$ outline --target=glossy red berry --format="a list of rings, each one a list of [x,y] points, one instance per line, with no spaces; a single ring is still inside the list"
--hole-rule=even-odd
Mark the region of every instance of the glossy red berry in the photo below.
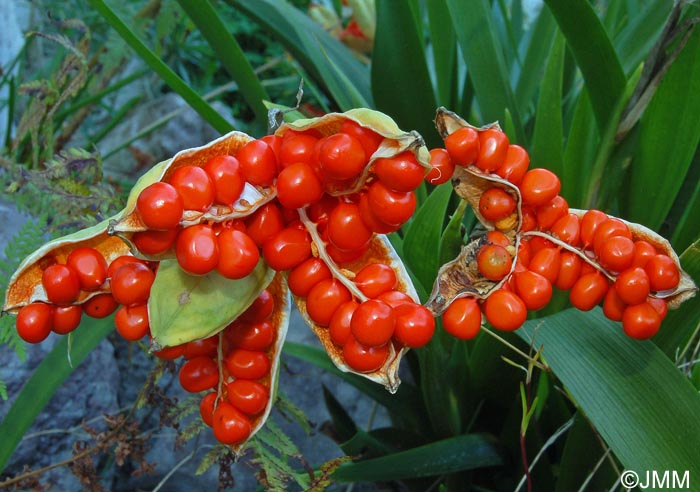
[[[215,335],[207,338],[190,341],[184,345],[182,352],[182,356],[188,360],[200,357],[216,358],[217,354],[217,350],[219,341],[219,336]]]
[[[569,299],[575,307],[583,311],[591,310],[603,300],[608,290],[609,286],[607,278],[599,272],[596,272],[583,275],[576,281],[570,291]]]
[[[217,397],[217,392],[210,392],[205,395],[200,402],[200,415],[203,421],[207,426],[211,427],[213,424],[213,419],[214,409]]]
[[[351,334],[343,346],[343,357],[347,364],[353,369],[358,372],[365,373],[370,373],[379,370],[385,363],[389,355],[389,344],[377,347],[370,347],[360,344]]]
[[[386,292],[394,289],[398,282],[395,271],[388,265],[381,263],[372,263],[363,267],[355,276],[354,281],[361,292],[369,298],[375,298]]]
[[[16,328],[19,336],[25,341],[29,343],[38,343],[47,338],[52,329],[52,307],[47,304],[36,302],[22,307],[19,312],[16,321]]]
[[[254,351],[265,351],[273,344],[275,337],[275,330],[272,324],[267,320],[254,323],[234,323],[227,332],[227,337],[234,347]]]
[[[531,259],[528,269],[543,276],[551,283],[555,283],[559,274],[561,263],[561,253],[559,249],[551,247],[544,247],[536,252]]]
[[[568,204],[564,198],[558,195],[545,204],[537,207],[535,211],[539,230],[544,231],[548,230],[562,217],[567,216],[569,208]]]
[[[494,172],[505,163],[506,158],[509,146],[509,142],[505,133],[496,129],[487,129],[479,133],[479,152],[475,164],[482,170],[490,173]]]
[[[568,213],[557,220],[551,227],[551,233],[564,242],[570,245],[577,246],[580,240],[581,226],[579,216],[573,213]]]
[[[334,278],[322,280],[311,289],[306,300],[306,307],[309,317],[317,324],[321,326],[328,326],[333,315],[340,305],[351,300],[351,295],[347,288],[338,280]]]
[[[253,215],[246,220],[245,224],[249,235],[260,248],[270,239],[285,227],[285,222],[279,207],[273,203],[267,203],[254,212]]]
[[[274,310],[275,304],[274,298],[268,289],[264,289],[253,302],[239,318],[241,322],[254,324],[269,319]]]
[[[66,265],[60,264],[54,264],[47,267],[42,274],[42,285],[48,299],[52,304],[68,304],[74,302],[78,297],[80,293],[80,280],[77,274],[73,269]]]
[[[282,170],[279,175],[276,183],[278,200],[284,207],[294,209],[305,207],[320,200],[324,192],[323,184],[315,173],[310,165],[305,163],[295,163],[289,165]]]
[[[487,279],[495,281],[499,281],[505,277],[510,271],[512,266],[512,257],[504,247],[492,244],[486,244],[480,248],[477,254],[477,266],[480,273]]]
[[[211,158],[207,161],[203,169],[208,175],[213,183],[215,194],[214,202],[223,205],[231,207],[239,198],[245,186],[245,181],[238,161],[235,157],[227,155],[219,155]]]
[[[100,294],[90,298],[84,303],[82,305],[83,312],[87,315],[94,318],[104,318],[110,315],[118,308],[119,304],[109,292],[104,294]]]
[[[536,207],[544,205],[556,197],[560,190],[561,186],[559,178],[549,170],[541,168],[536,168],[528,171],[523,178],[519,186],[520,187],[523,203],[529,205]]]
[[[249,418],[244,414],[238,410],[230,403],[226,401],[220,401],[213,414],[213,426],[214,437],[223,444],[234,445],[245,441],[250,435],[252,431],[252,426]]]
[[[108,265],[103,255],[95,249],[90,247],[83,247],[73,250],[66,259],[66,265],[76,273],[79,279],[81,289],[87,291],[93,291],[97,290],[103,285],[107,278]]]
[[[644,302],[633,306],[628,306],[624,311],[622,319],[622,323],[624,331],[630,337],[640,340],[645,340],[651,338],[658,332],[661,322],[661,318],[655,308],[647,302]]]
[[[450,180],[454,172],[455,166],[447,150],[442,148],[431,149],[430,153],[431,159],[430,158],[431,169],[425,177],[425,180],[434,185],[442,184]]]
[[[481,196],[479,200],[479,211],[484,218],[490,221],[498,221],[507,217],[515,211],[516,203],[514,198],[502,188],[494,187],[486,190]]]
[[[514,275],[517,294],[525,304],[528,310],[537,310],[546,306],[551,299],[553,291],[551,282],[544,277],[532,271],[526,270]]]
[[[364,345],[374,347],[383,345],[389,341],[394,333],[395,323],[395,319],[392,307],[380,300],[372,299],[360,304],[353,314],[351,322],[351,330],[354,337],[357,341]]]
[[[315,136],[307,133],[287,133],[283,138],[280,146],[279,157],[279,163],[282,169],[292,165],[300,163],[311,165],[313,164],[314,150],[318,140]]]
[[[203,357],[196,357],[187,361],[181,368],[179,374],[179,380],[181,385],[186,391],[195,393],[211,389],[217,385],[219,378],[218,368],[216,362],[210,358],[202,356]]]
[[[273,236],[264,244],[262,249],[265,262],[272,268],[279,271],[289,270],[297,266],[311,256],[311,241],[308,233],[297,228],[293,227],[287,227]]]
[[[214,184],[208,174],[203,168],[196,166],[183,166],[176,169],[169,177],[168,181],[177,191],[182,198],[184,209],[203,212],[209,209],[216,197],[216,193]]]
[[[255,268],[260,258],[260,254],[257,246],[250,236],[244,232],[233,229],[224,229],[216,238],[219,253],[219,257],[216,269],[218,273],[227,278],[232,279],[240,279],[249,275]]]
[[[445,146],[454,164],[462,166],[467,166],[474,163],[479,155],[480,145],[479,133],[475,129],[467,127],[463,127],[448,135],[445,139]]]
[[[132,241],[140,253],[147,255],[159,255],[171,249],[180,231],[178,228],[162,230],[148,230],[135,232],[131,238]]]
[[[139,305],[130,307],[126,306],[121,307],[117,312],[114,320],[117,331],[125,340],[132,341],[138,341],[149,333],[149,323],[148,310],[146,305]]]
[[[177,260],[181,268],[192,275],[203,275],[208,273],[215,269],[219,263],[220,253],[217,239],[212,227],[205,224],[199,224],[183,229],[178,235],[175,246],[175,252]]]
[[[620,297],[617,292],[616,288],[609,288],[604,298],[603,305],[603,312],[606,317],[614,321],[622,321],[623,313],[627,305]]]
[[[600,253],[603,246],[610,238],[618,236],[623,236],[631,239],[631,233],[627,225],[619,219],[615,218],[610,218],[600,223],[596,230],[593,239],[593,249],[597,257]]]
[[[614,286],[619,296],[625,304],[634,305],[639,304],[645,301],[650,292],[650,283],[649,278],[644,269],[637,267],[632,267],[620,273],[616,279]]]
[[[249,183],[259,186],[271,186],[277,174],[277,160],[273,150],[265,141],[259,140],[253,140],[240,149],[236,157],[240,165],[243,175]]]
[[[126,306],[139,305],[145,304],[149,299],[151,287],[155,278],[154,273],[146,266],[140,263],[132,262],[125,264],[116,271],[111,281],[112,296],[118,303]]]
[[[489,295],[484,304],[484,313],[489,323],[495,328],[506,331],[513,331],[519,328],[525,322],[527,315],[527,307],[521,298],[514,293],[503,289],[499,289]]]
[[[329,325],[329,335],[334,344],[341,347],[343,346],[351,335],[351,322],[353,315],[360,303],[351,300],[340,305],[332,315]]]
[[[454,300],[443,314],[442,319],[443,325],[446,331],[451,335],[459,339],[468,340],[476,337],[480,330],[482,318],[482,313],[478,303],[474,298],[465,297]]]
[[[82,315],[82,307],[79,305],[73,305],[69,306],[53,306],[51,327],[54,332],[58,334],[66,334],[71,332],[79,326]]]
[[[370,185],[367,195],[371,209],[376,218],[382,222],[391,226],[398,226],[404,223],[412,216],[416,206],[416,198],[414,192],[399,192],[393,191],[384,186],[381,182],[377,181]]]
[[[416,304],[404,304],[394,309],[395,325],[394,338],[405,345],[412,348],[418,348],[427,344],[431,339],[435,330],[435,321],[431,312],[423,306]]]
[[[363,221],[360,214],[359,206],[354,203],[339,203],[331,213],[329,217],[327,226],[328,240],[339,249],[345,251],[350,251],[359,250],[367,246],[372,236],[372,232]]]
[[[562,251],[560,255],[560,261],[559,270],[554,284],[558,289],[565,290],[570,290],[581,275],[581,269],[583,260],[575,253],[568,251]]]
[[[588,210],[583,216],[581,220],[581,227],[580,238],[584,248],[590,248],[593,244],[595,234],[599,226],[609,218],[604,212],[594,209],[592,210]]]
[[[242,412],[249,415],[256,415],[264,411],[267,406],[269,395],[267,388],[261,383],[254,381],[242,379],[238,379],[227,384],[227,393],[228,401],[235,407]]]
[[[418,162],[413,152],[405,151],[393,157],[387,158],[379,158],[374,163],[374,172],[380,182],[393,191],[406,192],[416,189],[422,183],[426,170]]]
[[[680,280],[680,274],[677,266],[673,260],[668,256],[663,254],[657,254],[646,262],[644,269],[649,277],[650,286],[651,290],[656,292],[668,290],[676,288]]]
[[[164,182],[156,182],[145,188],[138,196],[136,206],[137,211],[142,221],[148,228],[162,230],[175,228],[180,222],[184,209],[183,199],[172,185]]]
[[[530,161],[529,156],[525,149],[517,145],[509,145],[506,154],[505,161],[501,164],[495,172],[501,177],[516,185],[519,185],[527,171]]]
[[[352,120],[346,119],[341,125],[339,132],[347,134],[353,137],[359,141],[365,151],[366,158],[369,159],[379,147],[384,139],[384,137],[370,128],[364,127]]]
[[[293,269],[288,276],[288,284],[290,289],[295,296],[306,297],[313,286],[322,280],[331,278],[331,274],[330,270],[322,260],[318,258],[309,258]]]
[[[229,374],[235,378],[248,379],[254,380],[262,378],[269,373],[270,367],[270,361],[266,353],[259,351],[254,351],[235,348],[226,357],[224,361]]]
[[[363,146],[356,138],[344,133],[340,133],[324,138],[320,143],[318,159],[321,171],[326,178],[333,180],[343,180],[355,178],[361,173],[367,163],[367,159]]]

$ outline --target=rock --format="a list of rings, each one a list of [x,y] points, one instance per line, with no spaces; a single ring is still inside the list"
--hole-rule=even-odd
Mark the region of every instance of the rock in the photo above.
[[[132,138],[144,129],[160,120],[172,115],[161,127],[105,159],[103,165],[105,175],[117,178],[133,179],[158,162],[171,157],[181,150],[201,146],[219,137],[219,133],[201,118],[178,94],[170,92],[137,107],[99,143],[99,149],[102,155],[110,154],[116,148]],[[216,100],[212,105],[222,116],[230,115],[230,109]],[[235,121],[231,118],[226,118],[235,126]]]
[[[72,445],[75,441],[89,438],[80,426],[83,420],[90,422],[91,426],[100,429],[103,414],[115,414],[118,409],[116,394],[118,374],[112,346],[106,339],[95,348],[57,391],[37,418],[12,456],[5,473],[12,475],[20,473],[25,464],[35,469],[65,460],[71,456]],[[25,382],[60,338],[56,335],[52,335],[41,344],[28,346],[26,360],[22,361],[8,347],[0,347],[0,359],[4,361],[0,371],[0,378],[7,383],[10,400],[1,406],[0,416],[4,417]],[[82,490],[79,483],[67,468],[57,468],[41,476],[41,481],[53,484],[49,490],[65,492]]]
[[[26,30],[29,20],[29,2],[22,0],[0,0],[0,12],[2,12],[2,16],[0,16],[0,67],[7,68],[20,51],[25,42],[23,31]],[[6,130],[5,126],[8,119],[8,105],[3,105],[0,109],[0,134],[5,135]],[[7,100],[9,87],[9,84],[3,84],[0,88],[0,99]],[[13,72],[17,71],[16,65]]]

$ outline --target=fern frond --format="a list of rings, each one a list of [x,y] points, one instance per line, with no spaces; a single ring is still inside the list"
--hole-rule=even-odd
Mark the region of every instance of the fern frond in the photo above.
[[[276,404],[278,411],[288,420],[295,421],[304,429],[307,434],[310,434],[312,429],[311,424],[305,413],[282,394],[278,393]]]
[[[201,475],[205,473],[215,464],[226,454],[230,452],[226,446],[222,444],[218,444],[206,453],[202,460],[195,471],[195,475]]]
[[[279,454],[283,456],[299,456],[300,452],[296,446],[292,441],[272,420],[268,420],[263,428],[259,431],[258,436],[267,446],[275,450]]]

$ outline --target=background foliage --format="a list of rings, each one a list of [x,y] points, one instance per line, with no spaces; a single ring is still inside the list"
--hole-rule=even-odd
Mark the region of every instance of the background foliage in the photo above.
[[[562,194],[574,208],[596,208],[648,226],[669,237],[696,284],[700,279],[700,30],[696,28],[698,4],[666,0],[626,1],[548,0],[541,6],[516,0],[370,1],[327,2],[310,10],[306,2],[263,0],[113,2],[105,0],[87,0],[79,12],[68,6],[57,6],[41,35],[31,36],[18,59],[19,73],[6,70],[1,83],[9,88],[10,119],[3,154],[4,193],[35,216],[8,247],[3,282],[19,260],[42,240],[44,225],[56,232],[88,223],[115,206],[128,183],[104,182],[97,153],[68,148],[69,144],[91,150],[140,99],[138,94],[124,107],[113,106],[111,96],[135,79],[148,78],[155,92],[176,91],[220,133],[231,129],[231,123],[210,107],[213,96],[226,104],[240,129],[260,136],[267,125],[262,99],[291,105],[300,77],[306,84],[303,112],[310,113],[372,106],[393,116],[402,128],[419,130],[430,148],[441,144],[432,122],[437,105],[448,107],[478,126],[498,119],[512,141],[529,149],[534,166],[550,168],[562,178]],[[394,397],[360,379],[338,372],[317,348],[287,344],[286,353],[314,363],[351,382],[389,410],[393,428],[362,430],[328,390],[323,393],[340,447],[357,461],[338,465],[330,478],[339,482],[400,482],[413,490],[505,490],[616,490],[621,470],[690,470],[690,477],[700,477],[698,460],[700,399],[700,304],[697,297],[667,317],[660,334],[648,342],[631,341],[597,309],[588,314],[569,310],[567,297],[560,295],[516,334],[497,337],[485,330],[474,342],[456,341],[439,330],[429,346],[410,353],[408,378]],[[474,227],[474,218],[447,186],[420,189],[420,207],[411,222],[391,238],[411,272],[425,301],[439,265],[454,257]],[[21,415],[16,403],[0,427],[3,436],[14,436],[0,444],[0,469],[34,416]],[[51,62],[45,68],[34,66],[27,55],[49,32],[54,38],[47,48]],[[32,199],[38,190],[81,200],[62,200],[58,206]],[[120,66],[136,54],[148,67],[121,75]],[[5,321],[0,340],[23,350]],[[352,20],[365,32],[359,41],[346,34]]]

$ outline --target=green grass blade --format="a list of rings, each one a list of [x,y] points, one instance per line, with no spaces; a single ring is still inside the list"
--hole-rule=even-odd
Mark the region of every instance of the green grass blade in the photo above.
[[[563,144],[562,88],[565,50],[565,42],[561,33],[557,33],[554,39],[546,67],[540,90],[531,149],[531,159],[535,167],[545,167],[561,177],[564,163]]]
[[[405,382],[401,384],[398,391],[393,395],[377,384],[354,374],[341,371],[336,367],[326,353],[321,349],[298,343],[286,341],[283,347],[283,352],[288,355],[312,364],[344,380],[386,408],[392,416],[406,419],[406,424],[418,430],[423,426],[418,423],[420,416],[419,410],[422,405],[418,391],[415,386]],[[411,412],[404,411],[407,408],[412,408]]]
[[[700,426],[694,425],[700,412],[700,396],[690,383],[661,351],[650,341],[642,342],[633,340],[624,335],[620,325],[605,319],[600,309],[585,313],[577,310],[568,310],[545,319],[527,322],[524,328],[516,332],[528,343],[534,338],[535,347],[543,346],[543,357],[576,403],[584,412],[625,468],[635,470],[689,470],[691,477],[700,475],[700,462],[697,458],[697,451],[700,447]]]
[[[333,423],[333,429],[336,434],[339,441],[345,441],[350,439],[357,433],[358,429],[355,423],[342,405],[335,397],[333,393],[323,383],[322,388],[325,405]]]
[[[516,85],[515,96],[518,106],[526,115],[530,112],[529,107],[544,75],[540,67],[544,67],[556,29],[556,21],[547,7],[543,6],[537,19],[531,27],[523,63]]]
[[[447,0],[453,24],[469,74],[474,86],[476,96],[484,123],[498,120],[503,121],[506,108],[511,114],[515,125],[518,141],[525,141],[520,112],[509,79],[505,64],[502,48],[497,37],[491,11],[490,4],[487,0]]]
[[[682,250],[689,246],[695,238],[700,237],[700,217],[697,215],[700,210],[700,181],[694,181],[695,187],[692,193],[687,200],[683,202],[684,209],[673,234],[672,243],[675,250]],[[700,153],[698,153],[695,158],[700,168]],[[684,196],[679,193],[679,197]]]
[[[231,131],[233,127],[206,102],[199,94],[190,87],[171,69],[139,39],[137,35],[120,19],[104,0],[88,0],[90,4],[103,18],[127,43],[144,61],[170,88],[176,92],[199,114],[219,132],[224,133]]]
[[[552,12],[570,48],[583,75],[599,129],[605,128],[615,105],[625,89],[626,79],[616,53],[602,23],[588,0],[544,0]]]
[[[69,337],[65,336],[60,340],[37,367],[32,375],[23,386],[0,426],[0,472],[4,469],[9,459],[25,433],[50,400],[53,395],[64,382],[101,340],[111,332],[113,328],[112,317],[105,319],[86,319],[75,333],[70,352],[73,368],[69,364],[67,355]]]
[[[616,147],[616,137],[623,111],[637,84],[641,75],[641,67],[629,79],[626,90],[611,110],[609,119],[603,132],[598,146],[597,153],[592,165],[588,168],[583,170],[585,176],[582,180],[585,189],[581,206],[585,209],[596,208],[606,208],[605,200],[610,197],[609,190],[614,189],[620,189],[624,184],[620,170],[621,166],[621,159],[624,159],[624,155],[616,155],[617,149],[623,154],[628,150],[624,144]],[[617,178],[617,183],[611,183],[613,178]]]
[[[356,91],[362,96],[363,106],[372,107],[372,102],[368,67],[360,61],[339,41],[331,36],[318,24],[286,1],[276,0],[224,0],[229,4],[239,9],[256,22],[265,28],[268,33],[282,44],[311,76],[321,85],[326,88],[339,105],[347,109],[354,103],[346,97],[348,92]],[[333,66],[342,67],[343,75],[349,80],[349,84],[338,78]]]
[[[332,474],[334,479],[341,482],[364,481],[379,481],[396,480],[443,475],[460,471],[492,466],[498,466],[503,464],[499,450],[492,438],[482,434],[468,434],[431,443],[426,445],[374,459],[342,465]]]
[[[426,3],[431,45],[436,77],[437,99],[437,104],[450,108],[456,107],[456,102],[453,98],[455,87],[455,80],[457,76],[457,50],[456,37],[446,4],[442,2],[430,1]]]
[[[518,1],[508,2],[511,4],[506,6],[506,0],[498,0],[498,9],[493,9],[494,17],[498,22],[502,22],[504,33],[499,37],[504,43],[504,51],[506,58],[508,67],[516,67],[521,68],[523,61],[519,50],[521,34],[519,32],[522,24],[516,25],[518,19],[514,16],[518,13],[515,5],[520,3]]]
[[[404,259],[408,267],[425,289],[429,292],[439,268],[439,262],[440,240],[443,226],[442,219],[446,213],[452,191],[452,187],[449,183],[435,188],[425,202],[417,211],[404,237],[403,247]]]
[[[555,492],[568,492],[578,489],[587,479],[589,475],[605,452],[597,436],[584,416],[579,411],[574,418],[574,422],[567,435],[564,448],[562,452],[560,466],[561,473],[557,480]],[[607,460],[598,472],[596,472],[586,490],[608,490],[611,483],[614,483],[617,476]]]
[[[179,4],[197,27],[212,49],[223,67],[238,85],[238,89],[256,116],[258,124],[263,128],[267,128],[267,111],[263,103],[264,100],[269,100],[269,96],[261,84],[245,54],[235,38],[226,27],[209,0],[178,0]]]
[[[612,39],[625,73],[629,73],[636,68],[638,64],[642,62],[653,46],[662,30],[667,19],[673,7],[673,0],[654,0],[645,1],[642,10],[631,17],[628,24]]]
[[[700,141],[700,55],[700,29],[695,29],[683,50],[667,72],[640,121],[640,143],[630,170],[630,191],[626,201],[625,217],[632,221],[642,223],[653,229],[658,229],[666,217],[682,184]]]
[[[561,195],[574,207],[582,207],[584,193],[588,182],[589,173],[594,161],[600,138],[593,112],[587,92],[583,89],[575,106],[572,121],[570,128],[564,156],[564,165],[561,177]]]
[[[323,61],[315,62],[320,73],[320,79],[330,93],[338,107],[343,111],[359,107],[368,107],[370,103],[353,83],[346,69],[340,69],[338,64],[334,60],[320,39],[314,34],[310,36],[302,36],[301,38],[305,52],[319,52]]]
[[[451,261],[459,255],[463,243],[464,229],[464,218],[467,208],[467,204],[466,200],[460,199],[459,203],[457,207],[450,218],[448,223],[443,232],[440,240],[439,255],[439,265],[443,265]],[[473,214],[470,207],[469,214]]]
[[[373,96],[377,109],[391,115],[401,128],[418,130],[433,146],[440,142],[433,123],[436,105],[434,92],[425,57],[425,43],[412,14],[412,9],[399,6],[391,0],[377,0],[376,7],[378,28],[376,35],[372,60],[371,75]]]
[[[110,115],[108,123],[98,128],[99,131],[95,134],[91,136],[90,144],[95,146],[107,135],[122,122],[129,112],[134,107],[142,101],[144,96],[140,94],[122,104],[119,109]]]

